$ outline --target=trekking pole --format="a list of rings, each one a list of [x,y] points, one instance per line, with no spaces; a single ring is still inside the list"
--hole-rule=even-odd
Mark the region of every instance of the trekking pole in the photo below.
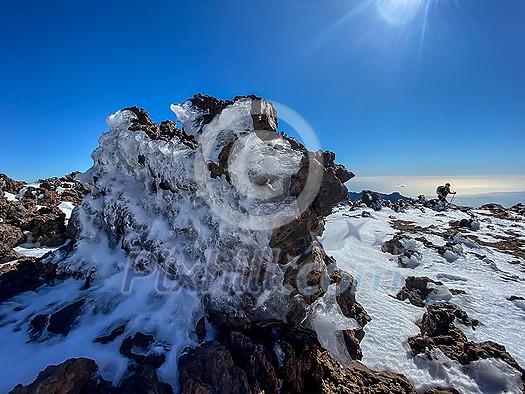
[[[449,204],[452,205],[452,203],[456,195],[457,194],[454,194]]]

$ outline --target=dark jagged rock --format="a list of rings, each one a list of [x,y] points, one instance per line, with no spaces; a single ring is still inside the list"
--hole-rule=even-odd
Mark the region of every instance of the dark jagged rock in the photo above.
[[[260,393],[262,388],[265,393],[290,392],[359,393],[415,393],[413,387],[405,377],[393,373],[372,371],[356,361],[352,361],[344,370],[335,362],[327,351],[322,349],[314,337],[297,331],[287,332],[282,331],[277,349],[265,349],[263,344],[258,344],[244,334],[232,333],[224,346],[215,341],[204,343],[197,348],[188,350],[179,358],[179,371],[181,378],[181,393],[197,392],[210,393],[229,392]]]
[[[54,209],[45,207],[39,209],[34,217],[29,224],[29,230],[32,233],[34,240],[42,245],[49,246],[60,246],[67,240],[67,229],[65,223],[65,214],[57,208]]]
[[[525,216],[525,205],[521,203],[518,203],[511,207],[510,210],[520,215]]]
[[[489,341],[481,343],[476,343],[469,341],[465,335],[455,324],[456,321],[462,324],[473,327],[477,326],[480,322],[470,319],[466,313],[454,304],[447,302],[439,302],[428,307],[419,325],[421,332],[419,335],[409,338],[408,342],[414,354],[425,353],[430,357],[427,351],[437,347],[449,358],[457,361],[464,366],[476,360],[490,358],[497,358],[502,360],[520,372],[522,376],[522,381],[525,381],[525,371],[506,350],[505,347],[496,343]]]
[[[49,320],[49,324],[47,328],[47,331],[53,334],[58,334],[62,335],[67,336],[75,323],[76,319],[80,313],[80,308],[85,304],[85,299],[80,299],[64,307],[58,311],[50,315]]]
[[[0,245],[4,246],[5,248],[9,249],[13,248],[18,245],[24,241],[24,237],[22,231],[18,228],[12,225],[0,223]]]
[[[94,360],[83,358],[74,358],[57,365],[49,366],[43,371],[39,373],[35,381],[27,386],[17,385],[9,394],[39,394],[62,393],[74,393],[81,394],[84,386],[88,384],[93,374],[99,369]]]
[[[469,218],[469,219],[464,218],[458,221],[451,221],[450,220],[449,225],[454,228],[466,228],[474,231],[479,230],[480,226],[479,221],[478,221],[473,218]]]
[[[56,277],[56,267],[50,263],[43,263],[37,259],[25,257],[19,260],[15,266],[10,270],[0,275],[0,303],[5,301],[14,296],[20,293],[28,291],[33,291],[45,283],[51,283]]]
[[[54,177],[43,180],[38,180],[39,187],[28,186],[24,183],[13,180],[2,174],[0,178],[0,184],[4,185],[4,190],[16,194],[15,198],[9,201],[4,197],[4,192],[0,193],[0,263],[9,261],[19,257],[11,248],[17,245],[6,246],[5,233],[4,229],[9,228],[12,236],[16,232],[17,244],[27,241],[37,242],[43,246],[58,246],[63,244],[68,236],[65,223],[65,215],[58,207],[61,201],[69,201],[77,205],[88,192],[74,179],[76,172],[61,178]],[[30,232],[27,240],[19,234],[23,232]],[[74,222],[70,230],[73,230]]]
[[[107,335],[103,335],[98,337],[93,340],[96,343],[106,344],[111,342],[115,340],[116,338],[124,333],[126,327],[126,323],[114,329]]]
[[[434,288],[428,288],[428,284],[432,283],[439,286],[443,286],[443,282],[435,281],[427,277],[418,277],[410,276],[405,279],[405,283],[403,287],[396,296],[397,299],[402,300],[409,299],[410,303],[416,306],[424,307],[426,304],[426,298],[433,292]]]
[[[0,217],[4,224],[9,224],[18,227],[22,230],[26,230],[28,226],[27,226],[33,214],[36,210],[36,204],[31,201],[23,201],[25,202],[17,201],[8,201],[4,198],[3,193],[0,193]]]
[[[0,174],[0,190],[3,191],[16,195],[20,192],[20,191],[26,184],[25,182],[17,181],[12,179],[6,175],[1,173]]]
[[[14,247],[24,242],[24,236],[22,232],[19,228],[9,224],[0,223],[0,264],[8,262],[16,259],[20,256],[13,250]]]
[[[60,364],[46,367],[31,384],[25,386],[17,385],[9,394],[49,394],[53,393],[84,394],[128,394],[137,393],[160,394],[172,394],[174,389],[168,384],[160,381],[154,368],[148,365],[141,365],[117,387],[113,386],[110,382],[106,381],[96,374],[99,368],[95,361],[87,358],[73,358],[67,360]]]
[[[460,392],[455,389],[451,388],[450,389],[438,388],[430,388],[426,390],[425,391],[423,394],[461,394]]]
[[[159,124],[152,121],[147,111],[141,108],[135,107],[125,108],[133,113],[138,117],[134,120],[128,130],[135,131],[144,131],[151,139],[168,141],[176,137],[186,145],[192,148],[197,148],[197,143],[193,136],[188,135],[181,130],[174,121],[168,120],[164,121]],[[137,159],[139,164],[145,165],[146,159],[143,155],[142,157]]]
[[[133,336],[129,336],[124,339],[119,349],[121,354],[136,362],[138,365],[147,365],[156,368],[160,367],[165,361],[165,354],[158,354],[152,351],[152,348],[155,343],[155,338],[151,335],[145,334],[141,332],[137,332]]]
[[[229,347],[237,365],[241,365],[246,372],[247,378],[250,385],[256,392],[265,392],[270,393],[278,391],[280,384],[274,368],[271,362],[271,359],[263,346],[253,343],[248,336],[239,332],[230,331],[228,339]]]
[[[135,373],[123,380],[122,384],[118,388],[111,390],[116,394],[142,393],[155,394],[173,394],[173,389],[169,384],[159,381],[157,373],[154,367],[149,365],[139,365]]]
[[[235,365],[230,353],[222,345],[215,341],[207,342],[194,349],[189,349],[180,356],[178,364],[181,386],[180,394],[201,393],[233,393],[244,394],[250,392],[247,376],[243,370]]]
[[[404,238],[400,235],[396,234],[392,239],[387,241],[383,242],[381,249],[384,253],[389,253],[393,255],[400,255],[406,252],[407,250],[401,241]]]
[[[371,213],[367,211],[362,211],[362,215],[360,215],[364,218],[371,218],[373,217]]]
[[[205,318],[203,317],[197,322],[196,329],[196,335],[198,340],[201,341],[206,337],[206,327]]]
[[[364,327],[371,319],[362,306],[356,301],[355,294],[357,282],[350,274],[339,270],[336,270],[332,275],[333,282],[336,283],[336,301],[340,308],[343,315],[347,317],[355,319],[361,327]]]
[[[32,339],[38,338],[43,332],[48,323],[49,319],[49,315],[38,314],[40,315],[36,315],[30,322],[31,330],[30,336],[31,334]]]

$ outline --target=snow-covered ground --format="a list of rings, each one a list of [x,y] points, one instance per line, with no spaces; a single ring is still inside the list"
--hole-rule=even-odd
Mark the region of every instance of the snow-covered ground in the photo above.
[[[430,361],[411,355],[407,342],[408,338],[419,333],[419,328],[416,324],[426,310],[395,298],[408,276],[425,276],[442,282],[449,289],[463,290],[466,294],[453,295],[449,291],[438,297],[455,303],[481,324],[476,330],[469,329],[464,332],[469,339],[478,342],[489,340],[502,344],[520,365],[525,365],[525,348],[522,337],[525,332],[525,312],[523,302],[507,300],[511,296],[525,296],[525,261],[493,247],[479,245],[474,239],[492,243],[510,237],[521,243],[523,251],[525,228],[524,222],[494,218],[489,211],[473,211],[480,221],[480,229],[476,231],[465,230],[461,236],[455,237],[459,244],[454,253],[441,255],[434,250],[425,247],[422,242],[414,239],[424,236],[428,240],[439,246],[446,244],[443,237],[449,228],[449,221],[470,218],[469,214],[458,211],[447,211],[438,213],[429,209],[410,209],[400,214],[386,208],[378,212],[363,208],[352,211],[347,208],[343,208],[327,218],[326,230],[321,241],[327,252],[336,258],[338,266],[354,275],[358,281],[356,296],[373,320],[365,326],[366,335],[361,343],[364,355],[363,362],[372,369],[385,369],[404,374],[420,389],[430,386],[454,387],[462,392],[482,392],[487,379],[497,379],[489,376],[487,371],[498,374],[498,379],[507,379],[510,393],[519,386],[515,374],[497,368],[499,361],[490,359],[467,369],[443,356],[440,361]],[[381,251],[381,245],[395,234],[394,222],[405,225],[405,247],[420,253],[409,265],[415,268],[403,268],[398,266],[398,257]],[[372,218],[362,217],[363,209],[372,213]],[[415,232],[408,231],[411,226]]]

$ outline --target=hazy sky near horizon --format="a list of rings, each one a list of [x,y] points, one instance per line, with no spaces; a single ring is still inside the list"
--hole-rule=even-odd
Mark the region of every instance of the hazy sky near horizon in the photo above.
[[[397,191],[403,195],[411,197],[416,197],[421,194],[431,198],[435,198],[436,189],[439,185],[443,185],[447,182],[451,184],[451,190],[457,192],[459,196],[499,193],[504,192],[525,192],[525,175],[519,176],[519,175],[514,176],[391,176],[361,177],[357,176],[346,183],[349,190],[360,192],[367,189],[389,194],[393,191]]]
[[[301,114],[315,130],[322,148],[336,152],[337,160],[360,176],[424,176],[507,175],[525,175],[525,0],[406,0],[270,1],[260,2],[226,1],[73,1],[60,0],[51,2],[1,2],[0,49],[0,172],[28,181],[76,170],[84,171],[92,165],[90,156],[101,133],[107,130],[105,117],[119,109],[134,105],[146,108],[155,121],[175,118],[168,105],[184,100],[199,92],[225,99],[252,93],[283,103]]]

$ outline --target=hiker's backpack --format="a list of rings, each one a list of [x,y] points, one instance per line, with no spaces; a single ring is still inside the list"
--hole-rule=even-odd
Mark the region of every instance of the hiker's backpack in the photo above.
[[[436,190],[436,193],[439,194],[444,192],[445,188],[444,186],[438,186]]]

